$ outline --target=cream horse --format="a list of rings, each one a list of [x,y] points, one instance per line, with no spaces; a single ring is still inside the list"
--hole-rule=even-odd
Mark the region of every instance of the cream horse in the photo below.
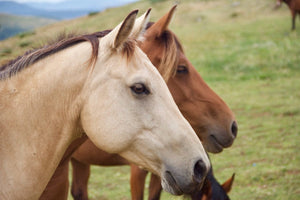
[[[26,54],[7,65],[2,67],[0,76],[0,199],[38,199],[46,186],[68,146],[77,138],[84,137],[84,132],[90,138],[97,147],[111,153],[117,153],[132,162],[157,174],[162,178],[162,185],[165,190],[173,194],[181,194],[190,191],[191,187],[197,187],[201,184],[210,166],[207,156],[200,141],[191,127],[179,111],[163,79],[144,53],[137,47],[138,33],[132,33],[137,11],[132,11],[124,21],[104,37],[100,39],[92,35],[88,35],[64,41]],[[142,32],[149,16],[148,11],[138,23],[138,32]],[[130,33],[133,38],[129,38]]]

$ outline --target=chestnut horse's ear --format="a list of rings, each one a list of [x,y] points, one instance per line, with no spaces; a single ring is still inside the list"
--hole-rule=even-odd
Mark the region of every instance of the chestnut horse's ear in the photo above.
[[[151,8],[149,8],[143,15],[136,19],[133,29],[130,35],[130,37],[139,41],[142,41],[144,32],[145,32],[148,21],[149,21]]]
[[[177,5],[174,5],[167,14],[166,14],[162,17],[156,22],[151,26],[147,32],[150,34],[156,35],[154,36],[156,37],[160,37],[163,32],[168,28],[169,23],[170,23]]]
[[[107,45],[108,44],[110,48],[112,48],[117,49],[121,47],[124,42],[126,42],[134,26],[137,13],[138,13],[138,10],[134,10],[126,17],[124,21],[117,26],[108,34],[102,39],[105,45]]]
[[[232,177],[222,184],[222,188],[226,191],[227,195],[230,191],[231,190],[235,175],[235,172],[232,176]]]

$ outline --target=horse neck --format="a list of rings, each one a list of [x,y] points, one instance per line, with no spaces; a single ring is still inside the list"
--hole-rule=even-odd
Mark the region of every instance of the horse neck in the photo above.
[[[68,145],[82,133],[79,123],[80,101],[80,94],[88,74],[87,62],[91,52],[89,44],[83,43],[49,56],[41,60],[7,80],[0,81],[0,92],[1,96],[0,103],[0,158],[2,161],[0,165],[0,186],[6,185],[0,192],[0,199],[37,199],[42,192],[62,157]]]

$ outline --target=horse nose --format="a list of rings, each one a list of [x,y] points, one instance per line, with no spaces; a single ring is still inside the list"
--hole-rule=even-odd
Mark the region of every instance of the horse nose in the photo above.
[[[208,172],[208,171],[207,167],[202,159],[201,159],[197,161],[194,166],[194,178],[195,182],[200,183],[198,184],[202,183]]]
[[[235,138],[237,136],[238,128],[236,121],[233,121],[232,125],[231,126],[231,131]]]

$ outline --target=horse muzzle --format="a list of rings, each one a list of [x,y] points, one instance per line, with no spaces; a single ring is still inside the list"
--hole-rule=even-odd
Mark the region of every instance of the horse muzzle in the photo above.
[[[162,183],[161,183],[164,190],[174,195],[190,194],[195,191],[196,188],[202,187],[205,178],[208,172],[209,168],[203,161],[203,160],[199,159],[194,165],[191,171],[187,173],[181,172],[183,174],[177,174],[179,173],[174,170],[168,169],[163,173],[162,178]]]
[[[219,126],[213,126],[207,127],[207,135],[202,142],[203,142],[203,145],[206,150],[207,151],[213,153],[220,153],[225,148],[227,148],[231,146],[237,136],[238,131],[238,127],[236,121],[233,121],[228,128],[225,129]]]

